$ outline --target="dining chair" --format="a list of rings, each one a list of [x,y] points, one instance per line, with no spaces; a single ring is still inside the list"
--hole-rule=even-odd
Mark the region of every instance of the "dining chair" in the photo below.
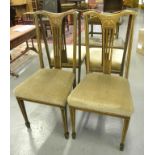
[[[123,0],[103,0],[103,12],[111,12],[109,13],[120,11],[123,9]],[[98,32],[94,32],[93,27],[93,25],[100,25],[100,20],[99,22],[96,18],[96,20],[90,20],[91,27],[91,31],[89,32],[93,38],[93,34],[99,34]],[[117,38],[118,36],[120,21],[117,23],[117,27],[116,27],[117,29],[116,34]]]
[[[29,101],[32,103],[37,103],[51,106],[60,108],[62,116],[64,127],[64,133],[66,140],[69,136],[67,121],[67,109],[66,105],[68,96],[73,87],[75,87],[76,74],[75,70],[76,58],[76,39],[77,31],[76,33],[77,28],[76,23],[77,19],[77,13],[74,9],[66,12],[60,13],[53,13],[45,11],[38,11],[33,14],[35,19],[36,31],[37,41],[38,45],[40,68],[32,75],[22,82],[13,90],[22,113],[25,120],[25,125],[30,129],[30,123],[28,119],[24,103],[24,101]],[[69,71],[65,71],[61,69],[62,65],[61,61],[62,51],[62,46],[63,38],[62,40],[63,19],[68,15],[73,15],[74,22],[73,33],[73,44],[72,46],[73,50],[72,55],[73,53],[73,72]],[[52,69],[51,66],[49,50],[47,42],[45,42],[45,48],[47,48],[46,52],[48,60],[49,68],[45,67],[45,62],[44,64],[45,57],[43,57],[42,36],[44,39],[45,35],[44,29],[41,18],[46,16],[50,22],[51,30],[52,30],[53,42],[54,62],[54,66]]]
[[[130,15],[131,25],[130,34],[128,46],[128,49],[131,50],[133,37],[133,29],[136,12],[127,10],[125,10],[118,13],[114,14],[99,13],[95,11],[89,11],[84,13],[85,30],[86,52],[87,62],[86,60],[87,70],[87,74],[85,78],[81,81],[71,93],[68,97],[67,101],[70,109],[71,120],[72,126],[72,138],[75,139],[76,137],[75,123],[76,119],[76,111],[79,110],[83,111],[96,113],[104,115],[107,115],[120,118],[124,120],[124,124],[122,132],[122,136],[120,146],[120,150],[124,150],[124,144],[131,116],[133,112],[134,107],[133,106],[133,102],[128,79],[123,77],[111,74],[112,70],[111,63],[112,65],[112,59],[114,35],[116,28],[117,23],[120,17],[126,15]],[[102,41],[102,55],[100,55],[102,59],[102,73],[94,72],[90,71],[90,58],[89,37],[89,33],[88,29],[89,25],[89,18],[96,16],[101,22],[103,38]]]

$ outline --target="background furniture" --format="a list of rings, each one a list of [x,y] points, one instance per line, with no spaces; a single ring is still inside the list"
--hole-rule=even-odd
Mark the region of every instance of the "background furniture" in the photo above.
[[[138,39],[137,52],[143,55],[144,55],[144,28],[140,28],[142,29],[139,29]]]
[[[61,12],[63,12],[71,9],[75,9],[76,5],[75,3],[71,1],[71,2],[67,0],[60,0]]]
[[[123,0],[104,0],[103,11],[104,12],[114,12],[122,10],[123,6]]]
[[[16,23],[15,19],[16,17],[16,11],[14,7],[10,6],[10,27],[15,25]]]
[[[12,49],[25,42],[26,42],[26,46],[27,45],[25,50],[20,52],[22,53],[15,58],[12,58],[10,53],[10,63],[12,63],[24,54],[30,50],[32,50],[36,52],[37,53],[36,47],[35,49],[33,42],[33,39],[36,35],[36,30],[34,25],[17,25],[10,28],[10,49]],[[29,46],[28,41],[30,38],[32,42],[32,47]],[[11,71],[10,70],[11,75],[18,77],[18,74],[16,74]]]
[[[14,8],[16,12],[15,21],[16,24],[21,24],[22,22],[22,17],[23,13],[27,11],[27,3],[25,2],[21,2],[23,3],[11,3],[10,6]]]
[[[138,7],[139,3],[139,0],[123,0],[123,6],[125,7],[129,7],[133,8]]]
[[[89,8],[94,9],[98,6],[97,5],[96,0],[88,0],[88,2]]]
[[[30,101],[33,103],[38,103],[46,105],[54,106],[60,108],[62,116],[64,127],[64,134],[66,139],[69,138],[68,126],[67,121],[67,110],[66,105],[67,97],[72,89],[73,85],[73,83],[75,87],[75,82],[76,74],[75,70],[76,50],[76,16],[76,12],[70,11],[64,13],[58,14],[48,12],[44,11],[39,11],[36,13],[34,13],[37,32],[37,40],[38,44],[40,65],[40,69],[37,71],[31,76],[20,84],[15,88],[14,93],[17,99],[20,108],[22,113],[25,120],[25,125],[29,128],[30,128],[30,124],[27,116],[24,104],[24,101]],[[61,57],[62,53],[61,48],[62,48],[61,44],[62,40],[62,22],[65,17],[65,16],[70,15],[69,14],[74,16],[74,20],[73,37],[74,38],[73,47],[73,72],[65,71],[61,69]],[[49,57],[49,53],[45,53],[47,54],[47,58],[49,65],[50,68],[45,68],[42,50],[42,36],[41,38],[42,34],[45,40],[45,34],[43,25],[41,20],[42,16],[46,16],[49,19],[53,37],[54,60],[54,67],[55,68],[51,69],[51,62]],[[40,31],[40,25],[41,26],[41,30],[43,31]],[[47,44],[44,45],[47,46]],[[40,33],[42,32],[43,34]],[[48,52],[50,51],[45,51]]]
[[[69,2],[66,0],[59,0],[60,2],[60,12],[64,12],[69,10],[74,9],[76,8],[76,4],[71,2]],[[67,28],[69,32],[69,24],[72,24],[73,22],[73,18],[72,20],[71,16],[67,16],[69,17],[65,17],[67,18],[65,19],[67,24]]]
[[[130,119],[133,112],[133,104],[128,80],[119,76],[111,75],[111,68],[112,58],[114,35],[117,23],[119,20],[119,18],[125,15],[129,15],[131,20],[130,34],[131,33],[128,46],[129,50],[131,50],[132,44],[132,39],[134,22],[135,14],[137,14],[133,11],[128,11],[126,10],[119,13],[113,14],[104,14],[93,11],[89,11],[84,13],[85,25],[85,33],[86,39],[85,37],[86,47],[86,54],[87,62],[86,60],[87,70],[87,75],[73,91],[72,91],[67,100],[70,108],[71,119],[72,125],[72,138],[75,139],[76,137],[75,124],[75,120],[76,116],[75,114],[76,110],[80,110],[88,112],[92,112],[105,115],[108,115],[121,118],[124,120],[124,126],[122,132],[122,136],[120,146],[121,152],[124,148],[124,144],[127,131]],[[102,55],[100,55],[102,60],[102,73],[91,73],[90,66],[90,54],[89,37],[89,33],[88,29],[89,25],[89,18],[94,17],[94,16],[100,20],[103,29],[102,34],[103,38],[102,45]]]
[[[81,3],[81,2],[86,0],[67,0],[68,2],[72,2],[76,3],[77,6],[82,4]]]
[[[103,0],[103,12],[114,12],[121,11],[123,8],[123,0]],[[94,19],[89,21],[91,25],[91,31],[88,33],[92,34],[90,35],[93,36],[93,34],[100,34],[98,32],[94,32],[93,29],[93,25],[100,25],[100,22],[98,20]],[[117,27],[117,31],[116,35],[118,35],[119,27],[119,21]]]
[[[32,6],[32,11],[43,10],[45,10],[51,12],[56,12],[54,13],[60,12],[60,0],[51,0],[53,1],[49,0],[31,0],[30,2]]]

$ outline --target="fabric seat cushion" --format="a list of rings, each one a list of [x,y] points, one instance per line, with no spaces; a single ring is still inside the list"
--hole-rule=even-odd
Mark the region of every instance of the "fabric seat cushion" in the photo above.
[[[102,49],[100,48],[90,48],[90,67],[92,71],[102,71],[102,61],[101,57],[102,59],[101,53],[102,55]],[[123,50],[121,49],[113,49],[112,58],[112,70],[118,72],[120,72],[122,60],[123,58]]]
[[[67,11],[71,9],[75,9],[76,8],[76,4],[74,3],[61,3],[61,12]]]
[[[99,112],[107,114],[112,114],[116,116],[123,116],[128,117],[132,114],[133,110],[133,104],[129,86],[128,80],[121,77],[117,76],[106,75],[102,73],[89,73],[72,92],[69,96],[67,100],[69,105],[70,106],[81,109],[90,110],[90,111]]]
[[[98,47],[96,48],[101,47],[102,47],[102,38],[100,37],[92,36],[94,37],[90,37],[89,40],[89,47]],[[114,40],[113,47],[117,49],[124,49],[124,40],[123,39],[119,37],[120,38],[115,38]],[[83,36],[81,40],[81,45],[86,46],[85,42],[85,38]]]
[[[14,89],[14,93],[16,97],[31,101],[48,104],[51,105],[49,104],[60,106],[65,106],[66,104],[67,97],[71,91],[74,79],[74,74],[71,72],[64,71],[59,69],[40,69],[30,77],[20,84]]]
[[[73,46],[72,45],[68,45],[66,46],[67,52],[67,59],[68,63],[67,61],[66,66],[73,66]],[[85,46],[81,46],[81,61],[82,63],[84,59],[86,54],[86,47]],[[79,60],[78,51],[78,45],[77,47],[76,60],[77,66],[79,61],[77,60]],[[52,50],[51,54],[52,64],[54,61],[54,54]],[[63,67],[65,65],[64,63]]]

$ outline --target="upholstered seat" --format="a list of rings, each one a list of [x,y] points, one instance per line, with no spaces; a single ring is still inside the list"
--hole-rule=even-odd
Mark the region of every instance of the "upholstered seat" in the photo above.
[[[102,38],[101,37],[93,36],[94,37],[90,37],[89,40],[89,46],[92,47],[102,47]],[[123,39],[119,37],[119,38],[114,39],[113,47],[119,49],[124,49],[124,40]],[[81,45],[86,46],[85,39],[83,36],[81,40]]]
[[[130,92],[129,84],[128,80],[121,77],[117,76],[106,75],[102,73],[90,73],[80,83],[72,92],[69,96],[68,98],[68,102],[69,106],[76,107],[76,109],[91,110],[89,111],[99,112],[107,114],[111,114],[121,116],[125,116],[129,117],[132,114],[133,110],[133,104]]]
[[[81,2],[81,4],[79,6],[78,4],[76,8],[80,10],[85,10],[89,8],[89,6],[88,2]]]
[[[102,71],[102,48],[90,48],[90,70],[93,71]],[[112,58],[112,71],[119,72],[121,68],[121,64],[123,57],[123,52],[125,52],[121,49],[113,49]]]
[[[74,3],[61,3],[61,10],[62,12],[72,9],[76,8],[76,4]]]
[[[71,72],[64,71],[59,69],[40,69],[34,74],[16,87],[14,91],[16,97],[17,95],[19,99],[20,98],[27,100],[41,103],[46,104],[59,106],[63,106],[63,108],[66,104],[66,99],[70,92],[72,88],[74,78],[74,74]]]
[[[73,66],[73,46],[71,45],[66,45],[66,49],[67,59],[67,63],[63,63],[63,66],[70,67],[68,66]],[[81,62],[83,62],[85,58],[86,51],[86,47],[85,46],[81,46]],[[77,52],[76,54],[76,66],[79,66],[79,56]],[[52,65],[54,61],[54,54],[52,51],[51,53]],[[77,51],[78,51],[78,45],[77,47]]]

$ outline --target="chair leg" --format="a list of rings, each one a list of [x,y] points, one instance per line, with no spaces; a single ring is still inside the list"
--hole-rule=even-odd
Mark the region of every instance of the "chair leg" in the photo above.
[[[87,62],[87,58],[85,56],[85,63],[86,73],[88,73]]]
[[[68,17],[66,17],[66,23],[68,32],[69,30],[69,26]]]
[[[117,23],[116,30],[116,39],[118,39],[119,33],[119,23]]]
[[[71,107],[69,107],[70,109],[71,122],[72,126],[72,138],[75,139],[76,138],[75,125],[75,108]]]
[[[65,106],[64,108],[60,108],[61,110],[62,117],[64,126],[64,135],[67,140],[69,137],[68,127],[67,116],[67,109]]]
[[[26,127],[29,128],[30,128],[30,123],[28,119],[25,107],[24,102],[22,99],[17,98],[18,104],[20,108],[24,118]]]
[[[81,71],[81,64],[79,64],[78,71],[78,83],[80,83]]]
[[[91,24],[91,37],[93,37],[93,24]]]
[[[120,146],[120,151],[123,151],[124,149],[124,144],[127,132],[129,124],[130,118],[125,118],[124,120],[124,124],[122,132],[122,136]]]
[[[76,86],[76,78],[73,83],[73,90]]]

